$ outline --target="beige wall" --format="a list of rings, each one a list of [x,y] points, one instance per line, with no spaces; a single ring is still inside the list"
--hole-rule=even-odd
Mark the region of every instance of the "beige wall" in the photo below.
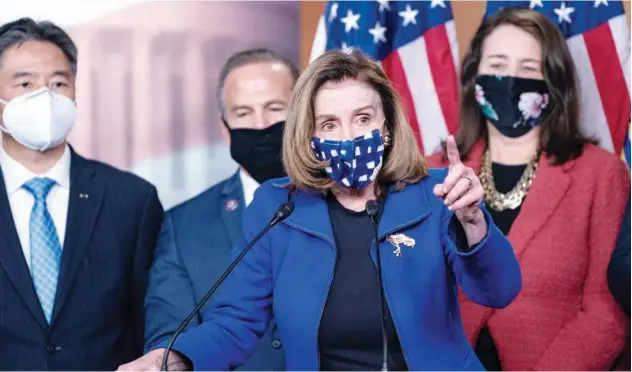
[[[138,1],[135,5],[125,6],[86,21],[78,20],[66,26],[80,50],[77,85],[78,119],[69,140],[80,154],[136,173],[156,185],[164,207],[168,208],[193,196],[234,173],[237,167],[219,131],[218,112],[215,95],[219,70],[229,56],[240,50],[255,47],[270,47],[294,62],[299,62],[299,3],[284,1]],[[57,17],[45,17],[57,22]],[[72,14],[81,17],[81,12]]]
[[[462,56],[481,20],[484,13],[485,1],[451,1],[454,15],[459,46],[459,51]],[[301,66],[305,67],[309,61],[309,57],[318,19],[324,10],[326,1],[302,1],[300,11],[301,39]],[[624,2],[628,23],[630,25],[630,0]]]

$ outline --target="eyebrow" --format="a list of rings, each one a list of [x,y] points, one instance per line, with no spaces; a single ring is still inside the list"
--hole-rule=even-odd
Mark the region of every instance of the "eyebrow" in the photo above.
[[[356,114],[360,112],[365,110],[370,109],[374,111],[375,110],[373,106],[374,105],[368,105],[361,107],[354,110],[355,115]]]
[[[323,119],[335,119],[336,117],[335,115],[331,114],[322,114],[324,115],[320,115],[316,116],[315,120],[317,121]]]
[[[493,58],[497,58],[505,60],[509,59],[507,55],[501,54],[493,54],[495,55],[490,55],[486,58],[490,59]],[[541,63],[541,61],[537,59],[531,58],[524,58],[519,61],[522,63],[526,62]]]
[[[541,63],[541,61],[533,58],[526,58],[521,60],[522,63],[527,62],[531,62],[539,64]]]
[[[279,99],[275,99],[265,103],[266,108],[268,106],[277,104],[280,105],[286,105],[288,104],[284,101]]]
[[[72,78],[72,76],[73,76],[71,72],[66,70],[57,70],[53,72],[52,76],[60,76],[68,78]]]
[[[360,112],[364,111],[365,110],[370,109],[375,112],[375,107],[372,105],[367,105],[354,109],[352,114],[356,115]],[[336,116],[332,114],[324,114],[316,116],[315,120],[324,119],[328,119],[335,118]]]
[[[244,105],[234,105],[236,106],[232,106],[230,111],[233,112],[235,112],[239,110],[248,110],[252,111],[252,108],[250,106]]]
[[[39,74],[37,74],[29,71],[18,71],[13,74],[12,78],[14,79],[18,79],[24,77],[32,77]],[[72,73],[66,70],[57,70],[53,72],[52,76],[61,76],[66,78],[70,78],[72,77]]]
[[[16,79],[24,77],[31,77],[35,75],[34,73],[26,71],[17,71],[19,72],[15,72],[12,77],[14,79]]]

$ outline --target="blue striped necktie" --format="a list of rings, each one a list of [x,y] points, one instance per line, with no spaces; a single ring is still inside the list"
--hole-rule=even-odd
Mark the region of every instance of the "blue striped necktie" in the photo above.
[[[30,236],[31,270],[34,286],[47,321],[50,323],[55,299],[62,250],[53,220],[46,206],[46,197],[56,182],[49,178],[34,178],[24,183],[23,188],[32,194],[35,200],[30,217]]]

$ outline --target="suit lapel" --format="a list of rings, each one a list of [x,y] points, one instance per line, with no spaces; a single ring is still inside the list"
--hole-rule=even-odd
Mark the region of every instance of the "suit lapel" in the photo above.
[[[72,288],[73,283],[89,246],[91,234],[94,228],[105,190],[104,182],[98,182],[98,175],[88,162],[73,151],[72,155],[70,177],[70,189],[67,224],[57,293],[52,319],[53,323],[61,310]]]
[[[1,239],[0,248],[0,263],[3,266],[8,278],[13,284],[26,306],[44,329],[48,327],[48,325],[33,285],[32,279],[19,239],[11,211],[6,188],[2,172],[0,170],[0,235]]]
[[[228,235],[231,242],[231,247],[238,243],[242,236],[241,226],[242,222],[242,215],[245,208],[245,202],[243,188],[238,171],[228,180],[222,190],[221,217]]]
[[[405,228],[422,220],[431,213],[429,201],[423,186],[426,180],[422,180],[419,184],[407,186],[399,192],[394,192],[391,186],[385,200],[382,215],[378,227],[378,231],[380,240],[397,231]],[[293,199],[295,203],[295,211],[283,223],[305,230],[327,241],[335,248],[335,242],[326,196],[319,192],[301,190],[293,192]]]
[[[395,192],[392,186],[383,202],[384,204],[382,215],[378,227],[379,237],[380,241],[389,235],[419,222],[426,218],[432,212],[425,185],[429,178],[427,177],[416,184],[408,185],[398,192]]]
[[[335,240],[331,223],[326,197],[323,193],[311,190],[296,190],[291,192],[292,197],[295,207],[294,212],[285,220],[280,222],[309,233],[327,241],[333,249],[335,246]]]
[[[513,244],[516,255],[519,259],[538,230],[541,230],[549,218],[556,209],[569,188],[571,183],[570,177],[565,172],[574,164],[572,160],[561,166],[553,166],[548,163],[552,160],[547,158],[544,155],[540,157],[538,169],[536,172],[532,185],[524,201],[521,209],[509,232],[508,237]]]

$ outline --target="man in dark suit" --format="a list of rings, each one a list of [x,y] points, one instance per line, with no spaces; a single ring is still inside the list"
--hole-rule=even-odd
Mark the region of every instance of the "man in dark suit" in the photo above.
[[[240,169],[230,178],[212,187],[198,196],[166,212],[156,251],[156,259],[151,269],[146,304],[146,352],[165,343],[230,263],[230,250],[241,239],[241,223],[243,210],[250,202],[258,185],[269,179],[284,176],[281,158],[281,143],[283,126],[292,89],[299,73],[296,67],[276,53],[265,48],[240,52],[230,58],[220,72],[218,94],[220,113],[220,129],[230,147],[232,157],[240,165]],[[273,320],[268,331],[247,364],[242,366],[242,370],[284,370],[283,346],[276,335],[276,328]],[[201,322],[202,317],[199,313],[192,326]]]
[[[631,285],[630,281],[631,271],[631,259],[630,255],[631,245],[631,199],[629,198],[624,216],[622,220],[614,250],[607,270],[609,288],[628,318],[630,317],[630,309]],[[628,337],[623,351],[615,363],[612,370],[625,371],[629,371],[631,364],[631,347],[630,340]]]
[[[630,228],[631,224],[631,200],[629,199],[625,213],[620,226],[615,248],[612,254],[608,269],[608,283],[611,291],[628,317],[630,316],[630,299],[631,285],[630,281],[631,263],[630,257],[631,241],[631,232]]]
[[[162,219],[163,211],[154,187],[140,178],[98,162],[82,158],[65,141],[74,124],[76,115],[75,88],[77,51],[73,42],[65,32],[51,23],[21,19],[0,27],[0,110],[2,114],[2,146],[0,156],[0,370],[113,370],[121,363],[142,355],[144,330],[143,300],[151,258]]]

